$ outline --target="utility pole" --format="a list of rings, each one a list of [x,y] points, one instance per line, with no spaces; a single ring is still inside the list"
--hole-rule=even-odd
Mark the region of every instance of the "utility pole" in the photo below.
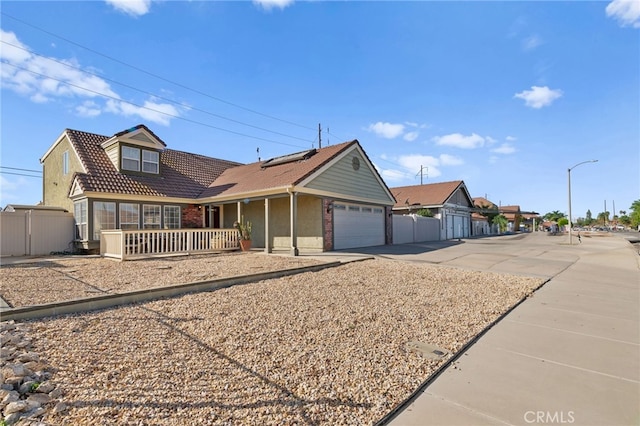
[[[322,147],[321,140],[321,123],[319,123],[318,126],[318,135],[319,145],[319,149],[323,148]]]
[[[420,175],[421,181],[421,183],[419,184],[423,185],[423,170],[426,169],[427,171],[427,179],[428,177],[428,167],[423,167],[421,164],[420,169],[420,170],[416,175],[416,176]]]

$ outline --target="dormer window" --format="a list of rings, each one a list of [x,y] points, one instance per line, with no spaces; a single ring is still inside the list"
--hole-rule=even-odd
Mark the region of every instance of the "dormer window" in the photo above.
[[[142,150],[142,171],[147,173],[151,173],[158,174],[159,172],[159,156],[158,152],[152,151]]]
[[[153,151],[127,146],[122,146],[122,161],[121,166],[122,170],[133,171],[155,174],[159,174],[159,154],[157,151]]]
[[[140,149],[126,146],[122,146],[122,169],[125,170],[136,171],[140,171]]]

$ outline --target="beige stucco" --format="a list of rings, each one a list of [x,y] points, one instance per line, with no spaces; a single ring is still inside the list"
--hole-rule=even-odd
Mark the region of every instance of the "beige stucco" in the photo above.
[[[43,201],[45,205],[64,208],[73,213],[73,201],[67,197],[73,180],[74,173],[83,171],[83,167],[79,160],[68,139],[65,134],[60,141],[51,151],[43,161]],[[69,151],[69,172],[65,175],[63,172],[63,152]]]

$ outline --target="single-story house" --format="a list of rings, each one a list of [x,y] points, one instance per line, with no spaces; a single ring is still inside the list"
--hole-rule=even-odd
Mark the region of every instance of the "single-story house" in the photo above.
[[[506,218],[508,222],[507,227],[507,232],[516,232],[520,230],[520,224],[523,218],[521,212],[519,205],[512,205],[508,206],[500,206],[499,209],[500,213]]]
[[[169,149],[161,139],[143,124],[130,129],[108,136],[68,129],[63,131],[41,159],[43,166],[43,199],[45,205],[61,207],[73,212],[77,227],[76,246],[89,250],[98,248],[102,231],[112,229],[144,229],[153,230],[195,228],[232,228],[241,218],[253,223],[252,246],[266,250],[287,250],[296,256],[300,250],[320,251],[380,245],[392,242],[391,209],[396,201],[357,140],[317,149],[311,149],[250,164],[245,164]]]
[[[471,222],[471,214],[473,210],[473,202],[464,182],[460,180],[447,182],[410,186],[394,187],[390,189],[396,200],[392,210],[394,214],[412,214],[424,209],[428,210],[433,217],[440,219],[441,240],[446,240],[458,238],[466,238],[470,236]]]
[[[471,221],[472,219],[472,235],[476,236],[497,234],[499,231],[497,225],[491,223],[490,218],[499,214],[499,209],[496,204],[483,197],[475,197],[472,199],[475,208],[472,214]]]

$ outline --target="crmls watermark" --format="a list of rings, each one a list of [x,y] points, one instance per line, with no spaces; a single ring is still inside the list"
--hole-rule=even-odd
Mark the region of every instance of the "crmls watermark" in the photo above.
[[[541,410],[537,411],[526,411],[524,414],[524,419],[526,423],[533,424],[571,424],[575,422],[574,411],[544,411]]]

